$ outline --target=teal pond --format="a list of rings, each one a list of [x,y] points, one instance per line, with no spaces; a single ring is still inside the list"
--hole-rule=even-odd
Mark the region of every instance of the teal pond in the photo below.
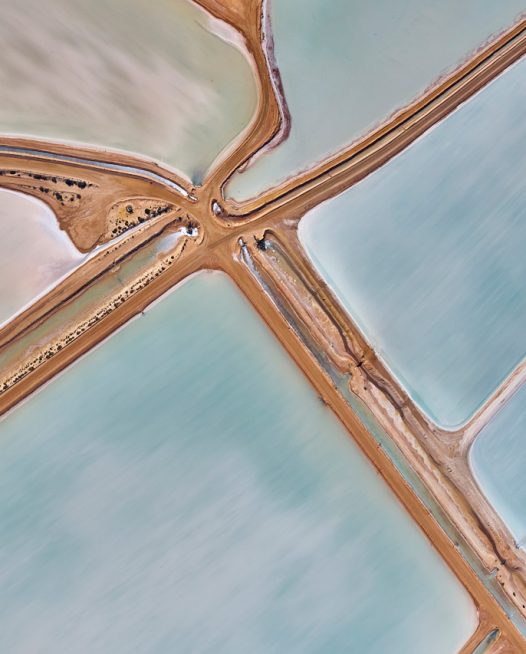
[[[470,451],[470,463],[476,479],[480,487],[511,532],[515,540],[522,548],[526,547],[526,478],[524,472],[526,468],[526,386],[523,385],[498,412],[477,437]]]
[[[522,59],[393,159],[347,191],[311,210],[299,223],[300,240],[319,271],[368,340],[423,412],[444,429],[455,429],[465,424],[484,404],[526,355],[526,258],[524,254],[526,243],[526,118],[526,59]]]
[[[322,402],[232,282],[220,273],[201,272],[183,283],[8,414],[0,423],[0,651],[13,653],[44,652],[106,653],[275,652],[361,652],[369,654],[455,654],[476,628],[477,616],[472,600],[336,418]]]
[[[526,10],[526,0],[462,0],[405,0],[399,3],[388,0],[331,0],[330,5],[324,0],[273,0],[266,4],[269,8],[268,47],[272,44],[272,57],[277,65],[290,120],[287,138],[255,159],[249,167],[234,175],[226,188],[226,195],[238,202],[249,200],[305,171],[364,137],[369,132],[415,100],[442,78],[453,71],[503,30],[510,28]]]

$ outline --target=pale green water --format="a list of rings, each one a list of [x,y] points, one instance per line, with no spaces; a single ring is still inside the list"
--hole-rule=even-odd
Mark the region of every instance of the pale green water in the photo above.
[[[522,60],[398,156],[351,189],[309,212],[300,223],[300,238],[316,266],[372,344],[421,408],[444,428],[456,427],[470,418],[526,354],[526,256],[525,184],[526,156],[526,60]]]
[[[230,281],[218,274],[204,273],[194,277],[3,419],[0,431],[0,650],[11,653],[228,652],[354,652],[366,654],[454,654],[475,628],[476,616],[471,600],[336,419],[322,403]]]
[[[246,55],[233,43],[238,37],[232,28],[212,18],[190,0],[156,0],[154,5],[146,0],[55,0],[22,0],[3,4],[0,37],[5,54],[0,63],[0,131],[56,139],[63,139],[137,152],[175,167],[195,183],[200,183],[215,159],[247,126],[256,109],[257,89],[253,72]]]
[[[277,0],[271,0],[270,7],[271,26],[275,44],[275,53],[291,118],[291,130],[288,139],[258,159],[245,171],[234,176],[225,193],[240,202],[253,197],[320,162],[359,138],[420,95],[441,76],[455,68],[478,49],[493,35],[509,27],[526,8],[526,0],[440,0],[367,0]]]
[[[0,324],[4,323],[14,316],[45,291],[56,284],[62,277],[80,264],[85,257],[76,249],[65,232],[61,231],[55,215],[45,203],[28,195],[0,188],[0,224],[2,229],[0,243]]]
[[[519,390],[482,431],[474,442],[470,452],[470,463],[476,478],[484,493],[500,515],[512,533],[515,539],[522,547],[526,547],[526,478],[524,472],[526,468],[526,386],[522,386]]]

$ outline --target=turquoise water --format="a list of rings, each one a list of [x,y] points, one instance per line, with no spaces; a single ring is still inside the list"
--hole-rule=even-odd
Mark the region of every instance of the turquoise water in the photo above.
[[[288,139],[258,159],[246,170],[233,177],[226,190],[227,194],[239,201],[251,198],[322,161],[359,138],[420,95],[441,76],[455,68],[478,49],[493,35],[509,27],[526,8],[526,0],[465,0],[460,3],[456,0],[405,0],[394,2],[387,0],[332,0],[329,4],[324,0],[273,0],[269,4],[276,57],[291,118],[291,129]]]
[[[45,203],[31,196],[0,188],[0,224],[2,229],[0,243],[0,324],[4,324],[81,263],[85,257],[76,249],[65,232],[61,230],[55,215]]]
[[[526,547],[526,479],[524,473],[526,469],[526,451],[525,447],[526,431],[526,386],[522,386],[477,437],[470,451],[470,465],[481,488],[512,533],[515,539],[522,547]]]
[[[229,652],[358,652],[366,654],[454,654],[475,629],[476,615],[471,600],[336,419],[320,400],[231,282],[221,274],[201,273],[175,290],[8,415],[0,426],[0,647],[4,652],[149,653]]]
[[[310,211],[300,223],[300,238],[313,262],[372,344],[418,404],[438,424],[449,429],[466,422],[526,355],[526,284],[526,257],[525,185],[526,155],[526,60],[520,61],[393,160],[346,192]]]
[[[214,160],[247,126],[257,107],[257,88],[254,73],[238,34],[226,24],[214,19],[190,0],[156,0],[154,6],[147,0],[54,0],[26,0],[3,4],[0,38],[7,56],[0,61],[0,131],[46,138],[73,141],[136,152],[173,166],[197,184],[201,183]]]

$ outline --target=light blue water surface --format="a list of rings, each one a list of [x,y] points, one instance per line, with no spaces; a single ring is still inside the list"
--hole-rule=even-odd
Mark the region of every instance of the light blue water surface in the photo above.
[[[475,628],[476,616],[470,598],[367,460],[233,285],[221,274],[203,273],[191,279],[61,375],[1,421],[0,434],[0,651],[12,654],[85,653],[296,652],[382,654],[454,654]]]
[[[440,0],[330,0],[273,0],[268,3],[275,55],[291,120],[289,137],[276,147],[255,160],[253,164],[234,176],[227,187],[227,194],[239,201],[250,199],[298,174],[346,147],[422,94],[445,74],[449,73],[480,48],[494,35],[511,26],[526,9],[526,0]]]
[[[524,548],[526,544],[526,447],[526,386],[523,385],[477,437],[470,451],[470,463],[475,476],[481,488],[512,533],[516,541]]]
[[[526,79],[526,59],[521,60],[394,159],[348,191],[310,211],[300,223],[300,238],[314,263],[376,349],[422,409],[441,426],[452,429],[470,418],[526,354]]]

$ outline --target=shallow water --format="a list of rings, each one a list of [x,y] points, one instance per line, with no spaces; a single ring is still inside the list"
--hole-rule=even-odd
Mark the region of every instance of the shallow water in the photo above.
[[[524,473],[526,469],[526,385],[522,387],[482,431],[474,442],[470,452],[470,465],[482,490],[510,530],[517,542],[524,548],[526,544],[526,479]]]
[[[0,188],[0,224],[2,229],[0,243],[0,325],[6,322],[49,288],[53,286],[65,275],[80,264],[85,257],[77,250],[65,232],[61,230],[55,215],[45,203],[28,195]]]
[[[204,273],[190,279],[3,419],[0,428],[0,639],[1,651],[150,652],[337,652],[454,654],[475,628],[476,614],[468,596],[339,423],[320,400],[231,282],[220,274]]]
[[[526,354],[524,327],[526,320],[526,258],[525,182],[526,158],[526,58],[515,65],[394,159],[348,191],[310,211],[300,223],[300,239],[316,266],[369,340],[420,407],[441,426],[451,429],[469,419]]]
[[[245,171],[234,176],[225,193],[238,201],[247,200],[307,169],[347,146],[416,98],[443,75],[450,72],[478,49],[493,35],[511,26],[521,13],[526,11],[526,0],[466,0],[460,4],[457,0],[406,0],[394,2],[383,0],[332,0],[329,6],[325,0],[271,0],[270,17],[276,57],[291,118],[291,129],[288,139],[258,159]]]
[[[214,19],[189,0],[156,0],[154,11],[148,0],[49,0],[45,3],[35,0],[5,3],[0,24],[0,38],[5,52],[12,53],[0,62],[0,131],[54,139],[67,140],[137,152],[175,167],[195,183],[200,183],[215,159],[247,126],[257,107],[257,87],[250,63],[242,50],[233,42],[239,39],[234,30],[224,23]]]

